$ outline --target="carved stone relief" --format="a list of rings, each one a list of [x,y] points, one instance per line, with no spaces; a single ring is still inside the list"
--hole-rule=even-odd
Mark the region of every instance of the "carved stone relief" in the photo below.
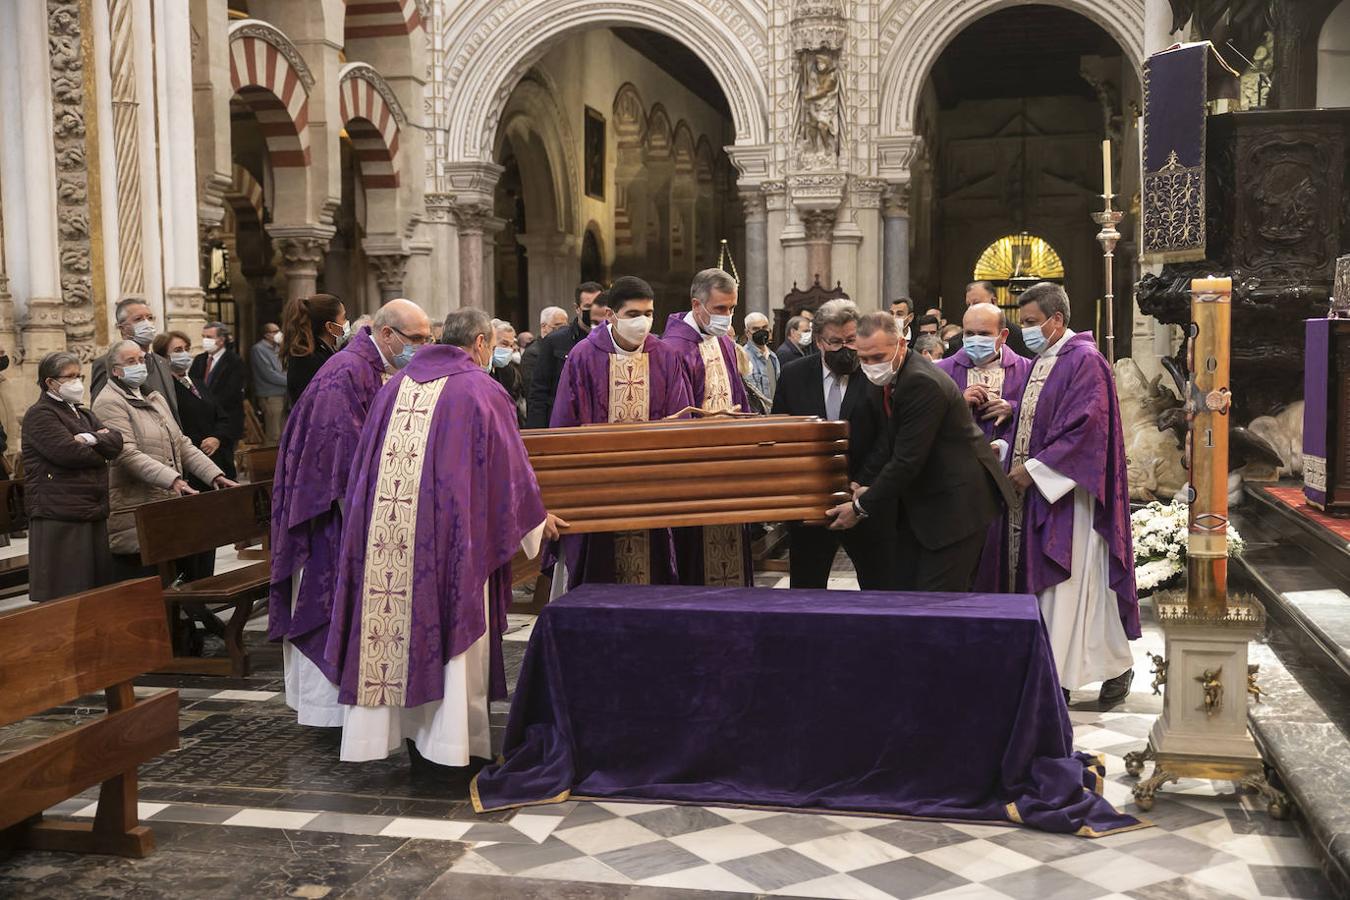
[[[50,57],[54,146],[58,205],[58,242],[63,309],[62,314],[68,348],[84,361],[92,360],[95,351],[94,296],[91,268],[90,212],[88,198],[88,168],[85,157],[84,68],[81,47],[79,0],[48,0],[48,36]]]

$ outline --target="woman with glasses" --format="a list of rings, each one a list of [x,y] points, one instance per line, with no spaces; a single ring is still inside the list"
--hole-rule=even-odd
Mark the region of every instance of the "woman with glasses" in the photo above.
[[[85,391],[80,360],[74,354],[62,351],[48,354],[38,364],[38,383],[41,394],[24,416],[22,428],[25,497],[29,519],[30,600],[41,602],[98,587],[114,581],[107,527],[109,512],[109,464],[123,449],[123,434],[104,425],[84,403]]]

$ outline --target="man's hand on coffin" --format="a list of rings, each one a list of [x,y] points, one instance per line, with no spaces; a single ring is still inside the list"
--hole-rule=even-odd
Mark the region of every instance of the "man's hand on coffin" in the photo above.
[[[569,523],[557,516],[551,513],[547,513],[544,525],[544,535],[545,539],[550,541],[558,539],[562,530],[570,527]]]
[[[860,520],[858,515],[853,505],[853,500],[829,509],[826,514],[833,520],[828,527],[832,530],[844,530],[854,527]]]

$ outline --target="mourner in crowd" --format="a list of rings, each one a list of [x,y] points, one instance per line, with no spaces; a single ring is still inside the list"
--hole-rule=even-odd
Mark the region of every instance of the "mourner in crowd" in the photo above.
[[[281,363],[280,351],[282,336],[280,328],[274,323],[268,322],[263,325],[261,338],[250,349],[249,362],[252,378],[254,399],[263,421],[264,439],[270,446],[278,443],[285,418],[287,378]]]
[[[604,289],[599,283],[587,281],[577,286],[575,293],[574,317],[568,325],[557,328],[540,340],[541,345],[527,393],[527,408],[525,428],[544,428],[548,426],[564,363],[572,348],[583,339],[593,326],[607,318],[608,310],[603,304],[595,306],[597,299],[601,299]]]
[[[293,406],[319,370],[337,351],[340,340],[350,333],[345,307],[340,299],[330,294],[316,294],[289,302],[284,316],[281,358],[287,377],[287,394],[290,402]]]

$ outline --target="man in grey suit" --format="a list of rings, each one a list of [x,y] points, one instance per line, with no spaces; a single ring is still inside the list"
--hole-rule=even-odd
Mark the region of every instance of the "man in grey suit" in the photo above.
[[[122,339],[135,341],[145,352],[145,361],[148,371],[148,376],[142,391],[156,390],[166,401],[175,419],[181,425],[174,384],[174,378],[169,362],[157,354],[148,352],[157,331],[154,314],[144,299],[137,297],[126,297],[118,302],[115,309],[115,320],[120,336],[118,340],[113,341],[114,348]],[[106,354],[92,361],[90,403],[107,383],[110,361]]]

